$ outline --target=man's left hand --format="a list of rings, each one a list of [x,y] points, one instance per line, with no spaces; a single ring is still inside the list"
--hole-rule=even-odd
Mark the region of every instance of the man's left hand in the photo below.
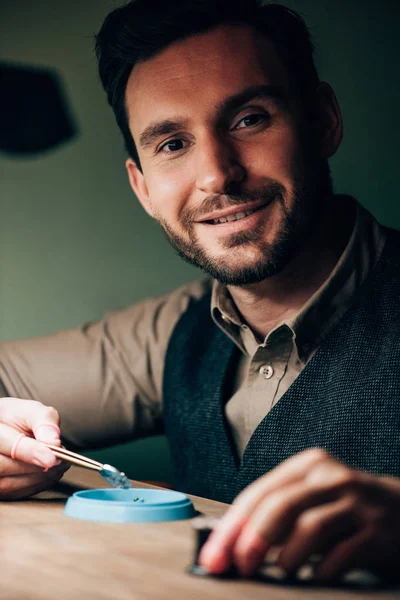
[[[271,548],[279,548],[278,563],[288,573],[295,573],[313,554],[322,556],[314,572],[315,579],[328,580],[335,579],[352,569],[369,569],[381,574],[398,576],[400,561],[400,480],[389,477],[379,477],[348,468],[321,449],[311,449],[296,455],[250,485],[239,495],[211,534],[200,555],[200,563],[212,573],[222,573],[232,565],[237,567],[241,575],[250,576],[259,568]]]

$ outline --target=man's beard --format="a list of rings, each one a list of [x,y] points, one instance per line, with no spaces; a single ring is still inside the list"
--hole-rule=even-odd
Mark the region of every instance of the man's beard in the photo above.
[[[333,193],[328,161],[312,161],[295,179],[293,189],[293,198],[289,199],[284,187],[276,181],[272,180],[262,187],[254,190],[242,190],[238,193],[227,194],[207,197],[199,208],[195,209],[184,208],[181,215],[181,223],[188,236],[189,241],[174,232],[166,221],[159,216],[156,218],[173,247],[184,260],[200,268],[224,285],[241,286],[257,283],[282,271],[313,230],[320,216],[324,197]],[[251,229],[220,238],[219,245],[227,251],[225,257],[215,258],[201,246],[194,232],[194,222],[211,211],[225,209],[232,206],[241,205],[259,200],[264,201],[266,205],[272,202],[280,202],[282,214],[279,233],[273,244],[264,241],[265,227],[263,223]],[[259,257],[253,264],[241,266],[235,265],[235,248],[256,246]]]

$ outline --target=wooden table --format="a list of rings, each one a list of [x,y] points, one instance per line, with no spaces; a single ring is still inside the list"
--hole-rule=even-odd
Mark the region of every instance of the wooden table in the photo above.
[[[106,487],[98,475],[73,467],[64,478],[59,491],[46,492],[26,501],[0,503],[0,598],[6,600],[146,600],[154,599],[217,600],[267,599],[271,600],[334,599],[347,600],[359,598],[382,599],[400,598],[400,590],[358,590],[295,586],[243,580],[223,580],[190,576],[185,572],[193,557],[194,539],[190,521],[158,523],[124,524],[91,522],[72,519],[62,513],[67,496],[77,489],[93,487]],[[224,504],[200,498],[192,497],[197,510],[208,515],[220,515],[227,509]],[[134,482],[136,487],[149,487],[142,483]]]

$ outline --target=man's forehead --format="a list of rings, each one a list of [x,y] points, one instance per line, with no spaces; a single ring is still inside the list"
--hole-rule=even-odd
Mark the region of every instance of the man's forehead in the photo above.
[[[135,105],[151,102],[152,98],[177,93],[182,95],[182,103],[185,97],[210,84],[215,88],[220,84],[221,89],[238,88],[257,83],[267,83],[283,85],[287,84],[287,74],[277,54],[273,43],[265,36],[248,26],[223,25],[210,31],[175,42],[150,59],[137,64],[133,69],[127,85],[126,98],[128,111]]]

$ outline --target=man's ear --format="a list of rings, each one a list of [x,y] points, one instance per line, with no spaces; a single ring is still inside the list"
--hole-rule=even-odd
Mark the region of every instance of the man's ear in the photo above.
[[[318,86],[317,90],[318,100],[318,116],[319,146],[321,154],[324,158],[329,158],[334,155],[341,142],[343,134],[343,123],[340,108],[335,93],[329,84],[325,82],[321,82]]]
[[[133,191],[137,197],[139,201],[147,213],[152,217],[154,216],[149,199],[149,195],[148,190],[143,173],[141,171],[138,167],[135,162],[132,158],[128,158],[125,164],[127,171],[130,184]]]

